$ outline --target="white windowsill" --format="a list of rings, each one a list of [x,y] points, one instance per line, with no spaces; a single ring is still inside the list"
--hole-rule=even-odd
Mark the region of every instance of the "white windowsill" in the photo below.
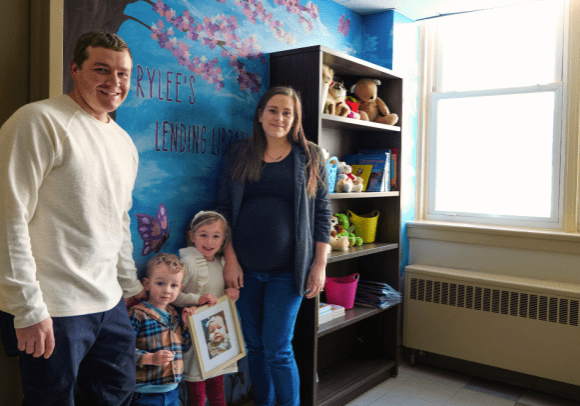
[[[559,231],[503,227],[468,224],[417,220],[407,223],[409,238],[425,239],[470,244],[483,245],[502,248],[531,250],[580,255],[580,233],[567,233]]]

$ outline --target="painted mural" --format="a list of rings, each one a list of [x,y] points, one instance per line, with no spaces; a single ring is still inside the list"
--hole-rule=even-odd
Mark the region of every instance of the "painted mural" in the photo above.
[[[153,227],[140,227],[137,220],[133,225],[134,256],[140,271],[156,250],[175,252],[184,245],[183,235],[187,223],[198,210],[213,208],[222,159],[228,145],[238,139],[250,137],[254,110],[260,96],[268,89],[268,53],[289,48],[320,44],[354,54],[360,39],[361,16],[331,1],[305,2],[282,0],[265,1],[249,0],[186,1],[180,0],[135,1],[125,6],[124,14],[130,17],[119,27],[118,34],[127,41],[133,53],[134,63],[131,95],[117,113],[116,120],[134,138],[141,159],[131,215],[133,219],[148,218]]]

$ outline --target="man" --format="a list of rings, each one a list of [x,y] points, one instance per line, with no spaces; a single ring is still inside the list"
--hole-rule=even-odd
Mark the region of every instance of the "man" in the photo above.
[[[135,337],[122,296],[132,299],[146,297],[137,276],[132,254],[129,211],[138,164],[137,150],[130,137],[108,115],[123,103],[129,91],[132,59],[127,43],[113,33],[89,32],[78,39],[70,66],[74,87],[71,93],[27,105],[18,110],[0,129],[0,310],[13,315],[25,401],[29,405],[73,406],[76,389],[86,405],[130,405],[135,382],[134,351]]]

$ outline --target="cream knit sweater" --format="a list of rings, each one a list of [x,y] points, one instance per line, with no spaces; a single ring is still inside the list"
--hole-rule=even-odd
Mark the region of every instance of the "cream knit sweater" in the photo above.
[[[137,278],[132,252],[129,214],[138,165],[137,150],[129,135],[114,122],[104,123],[92,117],[66,94],[58,97],[27,105],[18,110],[0,129],[0,309],[15,316],[15,328],[26,327],[41,321],[49,316],[58,317],[82,315],[110,310],[117,304],[123,293],[127,297],[138,293],[143,289]]]

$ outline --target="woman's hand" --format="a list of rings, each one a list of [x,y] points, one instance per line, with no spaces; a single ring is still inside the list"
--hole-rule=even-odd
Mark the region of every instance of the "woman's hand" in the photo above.
[[[315,262],[311,269],[308,277],[306,298],[310,299],[317,296],[324,288],[326,277],[326,271],[327,253],[328,243],[316,242],[315,257]]]
[[[232,288],[239,289],[243,287],[243,272],[239,263],[237,260],[237,257],[234,251],[231,242],[226,248],[224,253],[225,263],[223,272],[225,284],[226,288]]]
[[[203,295],[199,298],[198,303],[201,307],[201,305],[209,304],[210,307],[215,305],[216,303],[217,305],[218,300],[216,296],[210,293],[206,293],[208,294]]]
[[[315,297],[322,292],[325,284],[326,277],[325,266],[314,264],[310,271],[308,278],[307,287],[307,292],[305,297],[309,299]]]
[[[225,290],[226,294],[230,300],[235,301],[239,298],[239,289],[233,288],[228,288]]]

